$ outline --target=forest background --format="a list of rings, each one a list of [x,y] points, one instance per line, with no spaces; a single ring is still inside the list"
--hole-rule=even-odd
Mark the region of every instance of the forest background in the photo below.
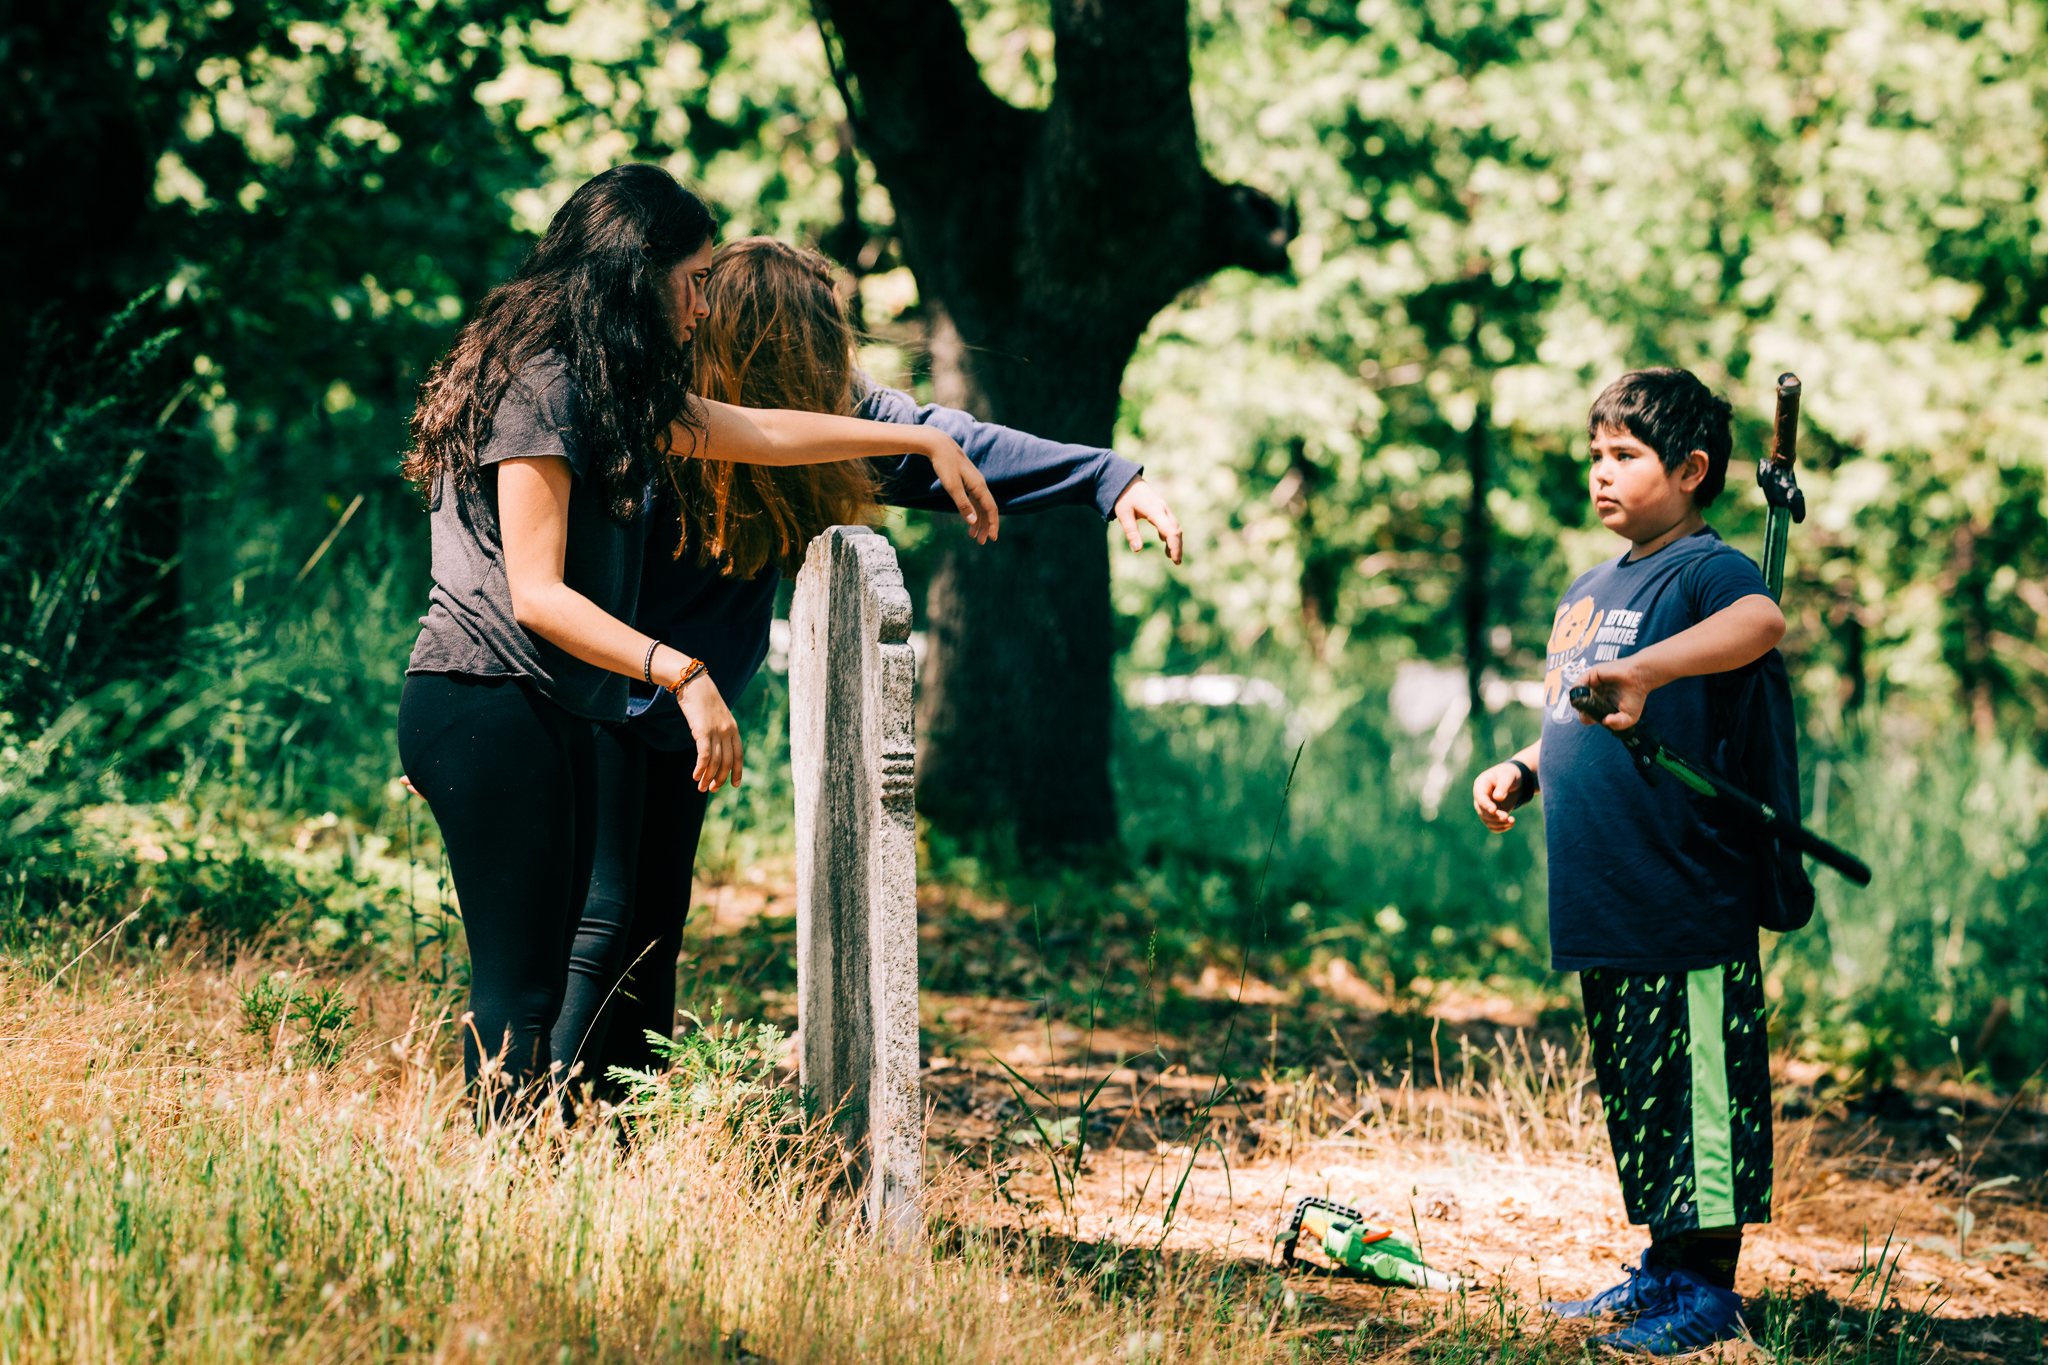
[[[1059,868],[1030,863],[981,830],[933,829],[932,872],[1046,904],[1058,942],[1144,942],[1146,983],[1227,961],[1270,979],[1327,980],[1332,961],[1420,1006],[1457,981],[1547,997],[1540,823],[1488,840],[1464,811],[1469,773],[1535,729],[1509,683],[1538,679],[1556,593],[1615,547],[1584,507],[1582,414],[1602,383],[1637,364],[1686,364],[1735,401],[1740,458],[1715,524],[1754,553],[1762,505],[1739,465],[1763,448],[1776,373],[1806,379],[1802,474],[1812,512],[1792,538],[1786,650],[1802,695],[1809,819],[1873,863],[1869,892],[1825,879],[1816,926],[1773,945],[1769,973],[1785,1040],[1868,1078],[1957,1058],[2016,1083],[2048,1042],[2043,744],[2048,735],[2048,221],[2048,29],[2039,5],[1636,0],[1618,4],[1193,2],[1193,105],[1206,166],[1294,209],[1286,273],[1218,272],[1157,314],[1125,376],[1117,442],[1164,487],[1192,538],[1187,567],[1115,556],[1117,849]],[[850,132],[811,10],[790,0],[91,3],[9,11],[3,221],[23,253],[0,295],[0,350],[15,389],[0,480],[0,909],[17,944],[134,914],[145,933],[290,931],[312,951],[432,950],[453,935],[428,822],[398,789],[392,713],[427,579],[424,516],[395,468],[417,382],[580,179],[625,159],[659,160],[706,192],[733,236],[762,232],[822,246],[846,266],[873,373],[932,396],[934,321],[897,239],[890,200]],[[748,868],[788,848],[780,679],[769,673],[736,703],[759,776],[716,809],[707,857]],[[1049,5],[958,0],[982,78],[1007,102],[1042,109],[1057,77]],[[900,515],[889,526],[920,601],[946,532]],[[927,963],[937,985],[994,988],[1003,973],[971,955]]]

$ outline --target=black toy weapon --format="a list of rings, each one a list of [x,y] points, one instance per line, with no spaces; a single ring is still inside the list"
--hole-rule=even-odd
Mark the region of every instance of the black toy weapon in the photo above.
[[[1664,772],[1672,775],[1683,785],[1702,796],[1717,797],[1752,823],[1834,869],[1859,886],[1868,886],[1872,875],[1867,865],[1850,853],[1804,828],[1794,814],[1778,811],[1668,748],[1653,727],[1640,721],[1629,729],[1611,732],[1625,745],[1639,774],[1652,786],[1658,785]],[[1568,699],[1575,709],[1598,723],[1618,709],[1607,698],[1582,685],[1571,688]]]

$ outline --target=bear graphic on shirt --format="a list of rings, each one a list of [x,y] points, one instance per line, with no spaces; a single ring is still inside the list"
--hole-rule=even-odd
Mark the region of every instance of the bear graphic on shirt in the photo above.
[[[1593,665],[1618,658],[1623,650],[1636,646],[1644,614],[1634,610],[1600,610],[1591,594],[1560,604],[1547,647],[1545,705],[1553,719],[1561,723],[1573,718],[1568,699],[1569,692]]]

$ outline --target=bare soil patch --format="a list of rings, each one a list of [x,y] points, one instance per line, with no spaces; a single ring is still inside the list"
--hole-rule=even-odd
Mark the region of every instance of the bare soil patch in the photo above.
[[[1153,1040],[1129,1029],[1084,1030],[1041,1017],[1029,1002],[931,996],[925,1008],[961,1046],[927,1058],[925,1077],[934,1153],[989,1174],[994,1216],[1080,1238],[1265,1264],[1289,1204],[1306,1193],[1337,1199],[1416,1238],[1433,1264],[1522,1305],[1587,1295],[1621,1279],[1648,1239],[1626,1221],[1589,1076],[1560,1067],[1547,1084],[1548,1123],[1540,1134],[1505,1110],[1487,1116],[1483,1096],[1427,1077],[1371,1088],[1346,1116],[1344,1094],[1324,1085],[1320,1107],[1301,1103],[1313,1080],[1265,1075],[1230,1080],[1159,1065],[1155,1055],[1112,1069],[1111,1060],[1150,1052]],[[1873,1307],[1879,1268],[1889,1271],[1887,1303],[1930,1313],[1939,1345],[1959,1358],[2038,1360],[2048,1288],[2048,1215],[2041,1199],[2048,1116],[1990,1095],[1963,1095],[1953,1083],[1861,1101],[1826,1100],[1815,1093],[1826,1077],[1793,1065],[1779,1079],[1777,1218],[1748,1234],[1738,1288],[1751,1302],[1822,1296],[1847,1310]],[[1338,1327],[1420,1314],[1430,1294],[1321,1279],[1314,1318]],[[1047,1146],[1030,1119],[1057,1138],[1085,1125],[1087,1151]],[[1494,1023],[1513,1008],[1466,1012],[1495,1047]],[[1352,1053],[1351,1062],[1371,1070],[1383,1060]],[[1447,1029],[1439,1054],[1463,1035]],[[1965,1193],[2007,1175],[2009,1183]],[[1053,1178],[1054,1159],[1072,1178]]]

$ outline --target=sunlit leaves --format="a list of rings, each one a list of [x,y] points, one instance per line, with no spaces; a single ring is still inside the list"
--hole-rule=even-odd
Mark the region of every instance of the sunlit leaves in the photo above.
[[[1342,597],[1354,632],[1410,634],[1429,653],[1455,648],[1446,631],[1460,431],[1481,393],[1490,394],[1508,483],[1495,520],[1533,579],[1519,606],[1538,612],[1568,572],[1613,552],[1602,531],[1574,532],[1572,447],[1592,393],[1626,367],[1664,362],[1691,366],[1737,401],[1745,457],[1761,446],[1774,375],[1791,368],[1806,378],[1810,494],[1817,516],[1794,537],[1796,644],[1819,700],[1834,702],[1851,617],[1869,676],[1934,696],[1983,683],[2000,692],[2042,685],[1985,640],[2038,641],[2048,619],[1988,586],[2001,564],[2031,584],[2048,574],[2039,504],[2048,411],[2040,338],[2048,285],[2038,193],[2048,162],[2048,44],[2038,6],[1644,1],[1609,4],[1271,4],[1197,0],[1197,101],[1213,167],[1296,199],[1303,216],[1295,282],[1219,281],[1161,318],[1131,377],[1133,435],[1220,545],[1196,572],[1193,646],[1294,634],[1299,556],[1272,551],[1271,515],[1252,495],[1277,490],[1300,449],[1328,476],[1311,535],[1356,557]],[[1756,516],[1740,471],[1714,521],[1741,537]],[[1501,583],[1494,602],[1512,612],[1518,595]]]

